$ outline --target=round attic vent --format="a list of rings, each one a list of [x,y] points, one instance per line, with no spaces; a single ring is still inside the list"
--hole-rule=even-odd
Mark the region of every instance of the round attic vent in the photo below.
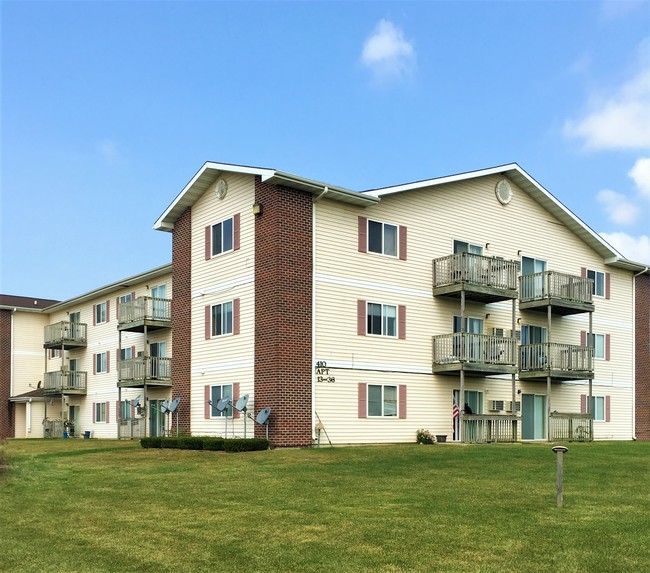
[[[513,193],[510,183],[506,179],[502,179],[496,184],[495,193],[497,198],[500,203],[504,205],[508,204],[511,201]]]
[[[219,179],[216,185],[215,191],[215,195],[216,195],[218,199],[224,199],[226,195],[228,189],[228,185],[226,181],[223,179]]]

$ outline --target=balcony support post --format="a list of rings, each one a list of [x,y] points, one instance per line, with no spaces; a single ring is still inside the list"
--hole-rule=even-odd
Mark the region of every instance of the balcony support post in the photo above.
[[[459,405],[458,403],[459,413],[459,441],[464,444],[464,389],[465,375],[464,368],[461,368],[460,373]],[[465,292],[463,288],[461,292],[461,304],[460,315],[461,329],[461,360],[465,360],[465,335]]]
[[[589,332],[588,353],[588,368],[593,371],[593,364],[595,352],[595,336],[593,336],[593,313],[589,311]],[[591,377],[589,379],[589,384],[587,406],[587,412],[591,415],[589,420],[590,432],[590,437],[593,442],[593,432],[593,381]]]
[[[147,385],[145,380],[143,387],[143,393],[144,415],[144,432],[143,437],[147,437],[147,419],[149,414],[149,410],[147,394]]]
[[[546,427],[547,435],[547,440],[551,442],[551,431],[550,427],[551,423],[551,381],[550,370],[547,379],[547,429]],[[552,311],[550,303],[547,308],[547,359],[547,366],[550,366],[552,358],[550,355],[551,349],[550,343],[552,340],[551,330],[552,322]]]
[[[514,371],[512,374],[512,415],[515,416],[517,415],[516,406],[516,374]],[[511,329],[511,335],[514,339],[515,336],[516,322],[516,303],[515,299],[512,299],[512,306]],[[516,420],[513,421],[512,434],[513,442],[516,442],[517,438],[517,424]],[[516,351],[516,345],[515,347],[515,353]]]

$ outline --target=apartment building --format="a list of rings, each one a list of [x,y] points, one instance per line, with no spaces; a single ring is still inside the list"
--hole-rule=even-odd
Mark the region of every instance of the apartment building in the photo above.
[[[29,434],[27,420],[56,419],[100,437],[155,435],[169,430],[170,416],[162,413],[166,399],[179,398],[174,424],[190,434],[239,436],[265,433],[279,446],[307,446],[325,434],[334,443],[412,442],[419,428],[455,441],[483,443],[521,440],[632,439],[640,428],[649,428],[647,392],[637,382],[648,385],[647,338],[647,268],[625,259],[516,164],[358,193],[276,170],[210,162],[204,164],[157,220],[153,228],[173,234],[172,264],[29,314],[33,331],[44,330],[40,353],[47,353],[42,388],[31,388],[38,370],[12,378],[9,395],[16,437]],[[267,428],[253,422],[261,409],[271,409]],[[44,392],[42,404],[27,395],[36,389]],[[247,412],[232,407],[247,394]],[[215,407],[225,397],[231,401],[223,410]],[[13,359],[18,360],[15,336]]]

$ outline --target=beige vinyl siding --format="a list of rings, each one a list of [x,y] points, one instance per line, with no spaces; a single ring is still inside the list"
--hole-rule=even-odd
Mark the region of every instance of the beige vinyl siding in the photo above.
[[[228,185],[228,192],[223,200],[218,199],[214,192],[216,181],[192,207],[192,390],[191,423],[193,435],[223,435],[225,420],[204,420],[204,385],[240,383],[240,394],[251,394],[249,409],[253,412],[254,300],[254,232],[255,220],[251,210],[254,200],[254,178],[246,175],[222,174]],[[240,215],[240,248],[205,260],[205,228],[235,215]],[[205,307],[229,302],[239,298],[240,310],[240,333],[205,339]],[[235,420],[236,433],[243,436],[243,420]],[[253,423],[249,419],[248,434],[252,437]],[[230,436],[234,426],[230,418],[228,422]]]
[[[484,246],[483,255],[521,261],[522,255],[547,260],[547,269],[579,276],[583,267],[611,274],[611,299],[594,298],[593,332],[611,335],[611,361],[596,360],[594,394],[601,395],[597,387],[613,386],[617,394],[606,430],[596,426],[596,437],[608,435],[629,439],[632,435],[632,273],[606,266],[598,255],[512,182],[513,198],[508,206],[501,205],[493,194],[498,175],[438,187],[383,196],[379,204],[364,209],[324,200],[316,204],[315,270],[316,326],[315,359],[346,371],[336,370],[336,383],[316,385],[316,411],[329,420],[327,431],[345,441],[412,441],[418,426],[435,431],[448,423],[450,433],[451,388],[459,386],[458,378],[427,375],[431,370],[431,335],[452,333],[454,315],[460,315],[460,302],[432,295],[432,259],[452,254],[454,239]],[[387,377],[395,383],[408,383],[409,421],[393,420],[394,430],[381,429],[382,438],[366,435],[369,421],[357,419],[357,383],[383,380]],[[406,306],[406,340],[357,335],[357,300]],[[407,260],[358,251],[358,216],[406,227],[408,237]],[[512,301],[486,305],[467,301],[465,316],[483,319],[484,334],[491,334],[493,328],[512,329]],[[564,317],[553,316],[551,341],[579,345],[581,331],[588,331],[588,313]],[[511,400],[512,388],[510,379],[466,379],[465,388],[484,391],[484,402],[493,399]],[[586,392],[578,384],[553,384],[551,402],[580,412],[579,395]],[[524,323],[547,327],[546,313],[516,312],[518,331]],[[546,394],[546,383],[517,381],[517,388],[535,389],[533,393]],[[429,418],[411,414],[411,405],[419,402]],[[343,407],[336,396],[345,396]]]
[[[47,323],[47,317],[37,313],[17,310],[12,316],[12,354],[13,374],[11,394],[16,396],[36,389],[38,382],[43,380],[45,364],[45,352],[43,348],[43,338],[44,328]]]

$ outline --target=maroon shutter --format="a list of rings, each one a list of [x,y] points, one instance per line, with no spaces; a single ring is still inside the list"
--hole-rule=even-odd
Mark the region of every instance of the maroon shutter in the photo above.
[[[212,229],[210,225],[205,227],[205,260],[210,260],[211,256],[211,231]]]
[[[96,326],[96,305],[93,305],[92,309],[93,315],[93,326]]]
[[[209,404],[211,388],[209,385],[205,385],[204,388],[204,418],[206,419],[210,419],[211,409],[211,405]]]
[[[116,420],[120,420],[120,413],[121,415],[120,408],[120,402],[118,399],[115,404],[116,404]]]
[[[131,418],[135,418],[135,406],[131,400],[130,404],[131,408]]]
[[[93,402],[92,407],[92,423],[94,424],[96,421],[96,403]]]
[[[580,336],[580,344],[582,347],[586,347],[587,345],[587,335],[586,331],[581,331]]]
[[[241,299],[237,298],[233,300],[233,335],[240,335],[240,300]]]
[[[240,214],[238,213],[233,216],[233,250],[240,250]]]
[[[97,372],[96,369],[96,354],[93,354],[92,358],[93,362],[93,372],[94,376]]]
[[[106,373],[110,373],[110,351],[106,351]]]
[[[367,316],[366,313],[366,300],[357,300],[357,335],[365,335],[367,326],[366,325]]]
[[[110,322],[110,300],[107,300],[106,303],[106,321],[107,323]]]
[[[606,299],[610,299],[611,293],[611,274],[609,273],[605,273],[605,297]]]
[[[358,418],[367,418],[367,385],[364,383],[358,383]]]
[[[406,305],[398,305],[398,339],[406,339]]]
[[[399,385],[399,419],[406,419],[407,415],[407,389],[406,385],[401,384],[403,385]]]
[[[358,216],[358,251],[365,253],[367,252],[367,217]]]
[[[110,419],[110,401],[107,401],[105,404],[106,418],[106,423],[109,423]]]
[[[233,396],[232,400],[233,404],[233,418],[240,418],[240,412],[235,407],[234,409],[234,404],[236,404],[240,397],[240,383],[233,383]]]
[[[135,290],[134,292],[133,290],[131,294],[132,300],[135,300],[136,296]]]
[[[580,397],[580,413],[583,414],[587,413],[587,397],[585,394],[581,394]]]
[[[581,276],[582,278],[586,278],[587,276],[587,268],[583,267],[581,269]]]
[[[399,226],[399,260],[407,260],[407,226]]]
[[[609,361],[611,356],[610,348],[611,342],[611,338],[609,334],[605,334],[605,360]]]
[[[205,339],[208,340],[211,338],[211,326],[210,322],[211,316],[211,307],[212,306],[209,305],[205,306],[205,323],[204,327],[205,331],[204,333],[205,335]]]
[[[119,348],[117,349],[116,350],[116,367],[118,370],[119,372],[119,368],[121,357],[121,353]]]
[[[119,321],[119,297],[116,297],[116,316],[118,319]]]
[[[132,353],[132,358],[135,358],[136,356],[136,348],[134,344],[131,348],[132,352],[131,355]]]
[[[605,399],[605,421],[610,423],[611,419],[611,405],[610,396],[606,394]]]

